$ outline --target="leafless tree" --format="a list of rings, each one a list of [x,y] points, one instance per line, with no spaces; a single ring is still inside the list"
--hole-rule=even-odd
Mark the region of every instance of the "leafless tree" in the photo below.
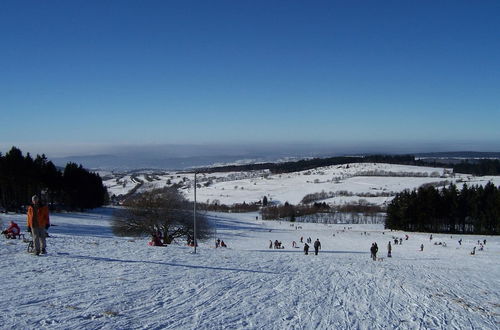
[[[114,233],[119,236],[132,236],[159,235],[162,237],[165,244],[169,244],[174,240],[180,238],[193,238],[193,204],[187,201],[184,197],[177,189],[170,187],[164,187],[166,188],[156,189],[131,196],[124,204],[124,208],[116,211],[113,217],[113,223],[112,228]],[[197,212],[197,239],[201,240],[209,237],[211,231],[208,220],[205,215]]]

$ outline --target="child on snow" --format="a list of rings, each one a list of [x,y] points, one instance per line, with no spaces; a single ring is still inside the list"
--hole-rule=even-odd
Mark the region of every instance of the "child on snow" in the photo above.
[[[20,229],[18,225],[13,221],[10,221],[9,227],[6,230],[2,231],[2,235],[3,233],[7,239],[13,239],[18,238],[16,237],[20,235]]]

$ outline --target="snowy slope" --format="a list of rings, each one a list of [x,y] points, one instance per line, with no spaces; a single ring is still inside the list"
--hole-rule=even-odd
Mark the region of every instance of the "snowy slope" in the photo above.
[[[365,163],[358,163],[349,165],[322,167],[312,170],[282,174],[272,174],[266,171],[214,173],[197,175],[199,187],[197,191],[198,202],[212,202],[217,201],[222,204],[249,203],[260,201],[265,195],[271,201],[282,203],[288,202],[294,204],[299,204],[305,195],[323,192],[331,193],[348,192],[350,196],[341,195],[325,200],[331,204],[341,204],[349,202],[358,202],[361,198],[378,205],[385,204],[391,200],[395,193],[408,189],[417,188],[424,184],[432,183],[455,182],[460,188],[465,181],[468,185],[483,185],[490,181],[500,186],[500,177],[477,177],[459,174],[451,175],[450,171],[440,168],[409,166],[387,164]],[[193,200],[194,175],[190,173],[168,173],[153,175],[147,173],[138,175],[119,175],[103,181],[110,193],[116,195],[125,194],[138,185],[137,180],[144,182],[138,191],[164,187],[169,179],[171,184],[180,184],[187,198]],[[376,195],[373,197],[365,197],[366,194]]]
[[[101,209],[91,213],[53,214],[48,244],[49,256],[38,257],[25,253],[26,244],[19,240],[0,239],[1,251],[0,263],[2,299],[0,303],[0,324],[3,329],[281,329],[498,329],[500,325],[500,237],[464,236],[461,247],[457,242],[460,236],[436,235],[431,243],[428,234],[409,233],[410,238],[401,245],[393,245],[393,258],[385,258],[386,245],[392,236],[403,237],[405,233],[385,231],[380,225],[340,225],[300,224],[256,220],[256,214],[210,214],[217,230],[215,234],[228,244],[228,249],[215,249],[210,242],[201,243],[196,255],[181,243],[165,247],[149,247],[146,239],[114,238],[109,227],[111,209]],[[318,256],[303,254],[300,236],[320,239],[323,247]],[[378,243],[383,261],[370,261],[368,250],[372,242]],[[479,240],[487,239],[485,250],[472,257],[469,253]],[[282,250],[268,249],[269,240],[281,240],[286,247]],[[15,220],[24,225],[24,215],[1,215],[2,221]],[[447,247],[431,244],[438,241],[447,242]],[[300,248],[291,248],[292,241],[296,241]],[[422,242],[425,246],[423,253],[418,250]]]

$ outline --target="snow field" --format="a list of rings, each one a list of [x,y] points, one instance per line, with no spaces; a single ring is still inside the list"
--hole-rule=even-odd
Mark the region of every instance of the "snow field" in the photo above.
[[[371,203],[379,205],[387,204],[393,197],[389,196],[363,197],[362,194],[398,193],[406,189],[415,189],[426,183],[437,183],[447,181],[456,183],[460,188],[464,182],[470,185],[478,184],[483,185],[490,181],[500,186],[500,177],[475,177],[468,175],[457,174],[452,178],[446,170],[440,168],[422,167],[372,163],[323,167],[305,171],[281,174],[272,174],[266,171],[214,173],[210,174],[199,174],[197,178],[200,186],[197,190],[198,201],[205,202],[217,202],[229,205],[246,202],[251,203],[259,201],[266,195],[269,201],[280,203],[288,202],[297,205],[305,195],[322,192],[349,192],[355,196],[335,196],[324,201],[331,204],[343,204],[364,199]],[[162,175],[151,175],[151,173],[135,174],[136,178],[144,182],[139,191],[164,187],[169,179],[171,184],[179,183],[184,186],[183,191],[188,199],[193,200],[194,173],[171,173],[167,172]],[[107,173],[107,179],[104,183],[110,193],[116,195],[125,194],[134,188],[137,184],[130,174],[126,175],[119,175],[119,183]],[[382,176],[372,176],[375,172]]]
[[[93,213],[53,214],[48,244],[49,256],[36,257],[25,252],[26,244],[19,240],[1,239],[1,287],[4,297],[0,303],[0,323],[4,329],[69,329],[318,329],[467,329],[498,329],[500,324],[500,237],[434,235],[431,243],[429,234],[409,233],[409,241],[404,240],[404,233],[385,231],[381,225],[331,225],[255,220],[256,214],[209,214],[218,231],[213,236],[222,238],[228,245],[227,249],[215,249],[211,240],[200,244],[197,255],[181,242],[167,247],[152,247],[147,245],[147,239],[117,238],[110,233],[109,222],[112,209],[101,209]],[[316,257],[312,247],[308,256],[303,254],[300,236],[320,239],[323,248]],[[393,245],[393,258],[386,258],[386,246],[393,236],[403,238],[403,245]],[[369,249],[372,242],[378,242],[380,262],[370,260]],[[469,254],[478,239],[488,239],[484,251],[478,251],[474,257]],[[4,222],[12,219],[24,226],[25,217],[20,215],[1,215]],[[281,250],[269,249],[269,240],[281,240],[286,248]],[[432,244],[436,242],[447,242],[447,247]],[[296,241],[300,248],[291,248],[292,241]],[[461,246],[457,242],[460,237],[464,240]],[[424,252],[418,251],[423,242]]]

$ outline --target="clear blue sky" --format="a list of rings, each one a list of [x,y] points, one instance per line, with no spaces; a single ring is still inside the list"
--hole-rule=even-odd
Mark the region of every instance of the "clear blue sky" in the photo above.
[[[360,145],[365,143],[423,145],[435,145],[444,150],[460,149],[500,151],[500,1],[251,1],[21,1],[0,1],[0,150],[4,151],[11,146],[39,146],[36,152],[55,153],[69,148],[75,153],[83,146],[126,144],[178,144],[287,142]]]

